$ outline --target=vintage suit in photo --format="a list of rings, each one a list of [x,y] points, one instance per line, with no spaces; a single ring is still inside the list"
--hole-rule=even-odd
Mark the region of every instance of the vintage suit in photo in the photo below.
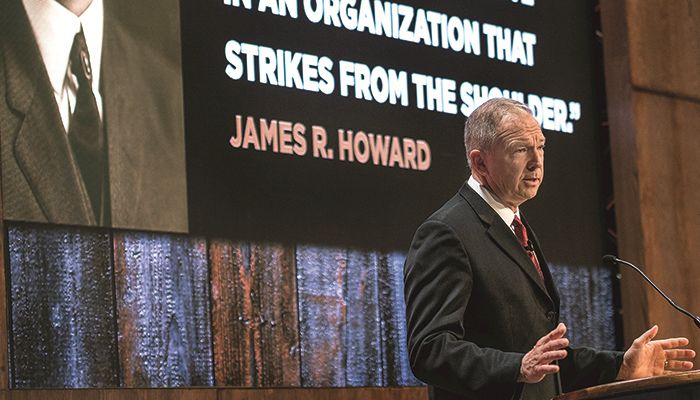
[[[100,90],[103,100],[103,124],[107,139],[109,186],[111,209],[111,226],[127,228],[184,232],[188,230],[181,75],[179,66],[166,59],[160,52],[131,33],[114,16],[114,7],[119,7],[119,1],[104,1],[104,36]],[[96,225],[96,220],[67,137],[41,56],[21,0],[3,0],[0,4],[0,131],[2,151],[2,180],[3,212],[6,219],[79,225]]]

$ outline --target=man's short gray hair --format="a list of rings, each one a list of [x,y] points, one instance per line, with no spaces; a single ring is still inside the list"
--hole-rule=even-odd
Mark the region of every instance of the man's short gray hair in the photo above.
[[[471,161],[468,156],[471,150],[476,149],[484,151],[489,151],[492,147],[502,129],[505,122],[516,116],[522,116],[524,113],[532,115],[532,111],[524,104],[515,100],[504,98],[495,98],[487,101],[474,110],[465,122],[464,133],[464,143],[466,151],[468,164],[471,169]]]

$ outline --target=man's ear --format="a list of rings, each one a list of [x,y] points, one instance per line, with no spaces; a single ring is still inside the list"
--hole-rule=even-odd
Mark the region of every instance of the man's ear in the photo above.
[[[472,172],[478,174],[479,176],[483,176],[487,174],[487,168],[484,157],[484,153],[480,150],[474,149],[469,152],[468,156],[471,164],[471,168]]]

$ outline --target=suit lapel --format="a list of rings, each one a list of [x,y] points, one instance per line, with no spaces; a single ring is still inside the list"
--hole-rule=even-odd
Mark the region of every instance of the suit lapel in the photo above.
[[[549,297],[548,291],[539,276],[531,260],[511,230],[491,207],[473,190],[465,183],[460,190],[460,194],[470,205],[487,227],[487,233],[495,244],[503,250],[518,266],[528,277],[532,284],[534,284],[545,296]]]
[[[3,56],[5,64],[6,93],[8,105],[14,110],[21,120],[13,145],[14,155],[20,169],[32,190],[37,202],[49,221],[76,224],[94,224],[94,219],[88,199],[72,155],[65,131],[63,127],[50,83],[26,15],[20,1],[6,1],[6,22],[13,30],[9,36],[13,39],[4,41]]]

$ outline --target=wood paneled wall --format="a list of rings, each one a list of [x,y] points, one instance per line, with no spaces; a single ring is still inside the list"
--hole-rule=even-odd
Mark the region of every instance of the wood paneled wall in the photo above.
[[[11,353],[13,387],[106,387],[118,385],[116,331],[114,322],[115,308],[113,292],[112,245],[107,232],[72,228],[44,230],[41,226],[21,224],[8,227],[9,285],[11,304],[12,348],[17,349]]]
[[[207,243],[205,238],[163,234],[115,232],[113,241],[119,353],[121,386],[130,387],[158,387],[209,386],[214,384],[211,350],[211,328]]]
[[[211,242],[210,249],[212,292],[212,322],[216,381],[218,385],[254,387],[261,386],[301,386],[300,371],[299,339],[294,248],[289,246],[235,242],[218,239]]]
[[[601,8],[614,187],[620,256],[642,267],[654,281],[681,305],[696,313],[700,313],[700,234],[700,174],[697,170],[700,152],[700,0],[602,0]],[[651,325],[660,324],[660,336],[688,336],[695,351],[700,349],[700,332],[689,319],[677,313],[633,272],[622,267],[622,300],[625,343],[629,343]]]
[[[374,387],[420,385],[408,368],[401,279],[404,254],[335,248],[244,242],[175,234],[117,231],[100,228],[69,227],[41,224],[7,223],[10,320],[10,388],[189,387],[193,386],[246,387]]]

